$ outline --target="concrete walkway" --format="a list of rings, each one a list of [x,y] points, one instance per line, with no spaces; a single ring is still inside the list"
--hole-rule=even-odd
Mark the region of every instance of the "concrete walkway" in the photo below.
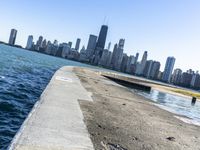
[[[49,84],[41,96],[41,98],[35,105],[33,109],[17,134],[13,140],[11,145],[9,149],[12,150],[61,150],[92,150],[94,149],[85,124],[84,124],[82,112],[79,105],[78,99],[92,101],[90,95],[84,88],[81,84],[80,81],[73,71],[73,67],[64,67],[56,72]]]

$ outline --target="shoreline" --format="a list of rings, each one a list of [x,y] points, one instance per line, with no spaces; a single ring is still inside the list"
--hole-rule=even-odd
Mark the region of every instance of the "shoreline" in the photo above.
[[[163,83],[164,82],[159,82],[152,80],[147,79],[145,78],[134,76],[133,76],[126,74],[122,73],[118,73],[108,72],[109,73],[105,73],[106,74],[113,76],[122,77],[123,75],[123,79],[124,79],[131,82],[131,80],[132,80],[141,84],[142,84],[152,87],[152,89],[154,89],[158,91],[170,94],[177,96],[186,97],[184,98],[192,99],[192,96],[187,95],[190,94],[188,93],[192,94],[196,94],[198,95],[197,97],[196,97],[199,102],[200,98],[198,97],[199,95],[200,96],[200,93],[196,91],[192,91],[191,89],[186,89],[182,87],[172,86],[174,85]],[[189,94],[184,94],[179,92],[177,92],[175,91],[179,91],[187,93]],[[103,71],[102,74],[104,74],[104,73]]]
[[[82,150],[85,149],[110,150],[116,148],[123,150],[130,150],[134,149],[141,150],[161,150],[176,149],[199,150],[200,134],[200,127],[195,125],[188,124],[175,117],[174,114],[157,106],[150,100],[140,95],[134,93],[129,89],[110,80],[102,76],[100,72],[88,68],[78,67],[63,67],[56,72],[48,85],[41,95],[41,99],[36,103],[34,108],[26,119],[18,133],[16,135],[11,144],[10,149],[21,149],[25,150],[32,149],[56,149],[65,150],[78,149]]]
[[[142,80],[146,82],[153,83],[153,84],[156,83],[156,84],[170,87],[176,86],[172,84],[168,84],[161,81],[153,80],[138,76],[137,76],[123,72],[115,71],[117,70],[112,70],[112,69],[95,65],[93,65],[89,63],[73,59],[70,59],[57,56],[52,55],[38,51],[34,50],[29,50],[25,48],[11,45],[7,44],[9,43],[2,42],[4,43],[0,43],[0,45],[3,45],[15,48],[17,48],[27,51],[31,52],[38,53],[45,55],[54,57],[62,59],[67,59],[67,60],[76,62],[91,66],[98,68],[102,68],[104,71],[104,69],[111,73],[115,73],[119,74],[124,75],[135,78]],[[195,94],[199,94],[199,101],[200,99],[200,92],[197,91],[197,90],[190,88],[180,87],[182,86],[178,87],[178,86],[175,88],[182,90],[190,91],[190,92]]]
[[[188,124],[175,117],[176,116],[182,117],[159,107],[154,105],[152,101],[139,95],[134,94],[130,90],[107,79],[103,77],[99,74],[86,69],[74,68],[75,72],[80,79],[82,84],[88,91],[92,93],[93,102],[87,102],[80,100],[79,102],[84,115],[85,121],[93,143],[96,150],[97,149],[102,149],[106,146],[108,148],[112,145],[118,146],[122,148],[130,150],[135,149],[143,150],[144,149],[154,150],[167,149],[184,149],[199,150],[200,135],[197,133],[200,133],[200,127],[192,124]],[[84,76],[85,73],[88,76]]]
[[[184,90],[179,88],[175,88],[160,86],[155,86],[153,85],[152,89],[154,89],[158,91],[170,94],[172,94],[172,95],[181,97],[186,98],[189,100],[192,100],[192,96],[191,96],[184,94],[173,91],[176,90]],[[200,102],[200,99],[198,98],[197,97],[197,102]]]

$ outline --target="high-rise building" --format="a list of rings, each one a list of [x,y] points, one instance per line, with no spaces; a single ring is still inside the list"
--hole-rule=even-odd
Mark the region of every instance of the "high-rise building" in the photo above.
[[[93,35],[90,35],[89,38],[87,48],[89,50],[95,50],[97,40],[97,36]]]
[[[72,47],[72,42],[70,41],[69,40],[68,44],[71,49]]]
[[[118,48],[123,49],[124,49],[125,41],[125,39],[120,39],[119,41]]]
[[[192,78],[190,84],[191,87],[194,87],[196,78],[197,78],[197,74],[199,73],[194,73],[192,76]]]
[[[45,51],[46,54],[50,54],[51,52],[52,45],[51,41],[48,41],[47,43],[47,47]]]
[[[160,66],[160,62],[154,61],[152,65],[152,66],[149,78],[151,79],[158,80],[158,76],[161,64]]]
[[[157,78],[157,79],[161,81],[162,80],[163,72],[159,71]]]
[[[181,78],[180,85],[186,87],[190,88],[193,76],[194,76],[194,71],[192,71],[191,69],[186,72],[183,72],[181,76]]]
[[[103,52],[103,53],[98,65],[104,67],[108,68],[106,67],[108,67],[110,62],[109,63],[110,59],[110,54],[111,54],[109,50],[107,49],[106,48]]]
[[[118,44],[115,44],[114,48],[113,53],[111,64],[113,69],[119,71],[120,71],[121,67],[121,65],[123,57],[123,50],[125,42],[125,39],[120,39]]]
[[[39,52],[39,50],[42,46],[43,37],[41,36],[40,36],[36,44],[36,50],[38,50]]]
[[[147,61],[145,66],[143,75],[148,78],[150,79],[154,79],[157,80],[158,79],[158,75],[160,67],[160,62],[150,60],[148,61]]]
[[[191,80],[191,85],[190,86],[195,89],[199,90],[200,88],[200,76],[198,70],[194,75],[193,73],[192,82]]]
[[[59,46],[57,39],[56,41],[55,39],[52,45],[51,55],[55,56],[58,50]]]
[[[134,65],[135,64],[137,63],[139,57],[139,53],[136,53]]]
[[[136,63],[135,59],[136,61],[136,57],[132,55],[128,57],[127,65],[126,70],[127,73],[132,73],[133,75],[134,71],[134,66],[136,65],[135,61]]]
[[[40,52],[44,53],[45,52],[47,47],[47,42],[45,38],[42,42],[41,46],[39,50],[40,50]]]
[[[153,64],[153,60],[148,60],[146,63],[143,73],[144,76],[148,78],[150,78],[150,74],[152,69]]]
[[[53,44],[56,46],[58,46],[59,45],[57,40],[54,40]]]
[[[146,63],[148,55],[148,53],[149,52],[145,51],[142,58],[141,62],[137,64],[136,70],[136,74],[139,75],[143,75],[144,70]]]
[[[10,46],[11,45],[15,45],[16,38],[17,34],[17,30],[16,29],[12,29],[10,34],[9,41]]]
[[[59,45],[63,47],[62,56],[63,58],[67,58],[67,57],[69,54],[71,49],[67,43],[61,43],[63,44]]]
[[[113,68],[115,63],[115,61],[117,58],[116,59],[117,55],[116,57],[117,52],[118,44],[115,44],[113,50],[113,52],[111,62],[111,68]]]
[[[76,42],[75,49],[76,50],[78,51],[80,46],[81,39],[79,37]]]
[[[33,44],[33,37],[34,36],[30,35],[29,34],[27,42],[26,49],[30,49],[29,50],[32,48]]]
[[[166,62],[165,67],[162,78],[162,81],[167,82],[169,83],[171,79],[172,72],[174,67],[175,62],[175,58],[173,57],[168,57]]]
[[[104,25],[102,25],[99,35],[96,46],[96,48],[99,48],[103,50],[105,46],[106,39],[108,30],[108,26]]]
[[[111,46],[111,42],[109,42],[108,45],[107,49],[110,50]]]
[[[123,54],[123,56],[121,66],[121,70],[122,72],[126,72],[128,59],[129,57],[128,58],[127,54]]]
[[[96,48],[97,36],[93,35],[90,35],[89,38],[87,47],[86,52],[86,59],[88,62],[91,61],[94,54],[95,48]]]
[[[47,46],[47,42],[45,38],[42,43],[42,48],[45,50]]]
[[[99,35],[96,45],[94,56],[93,61],[92,59],[92,64],[97,65],[100,60],[103,53],[103,52],[105,45],[107,35],[108,27],[109,26],[103,25],[102,25]]]
[[[176,85],[180,84],[181,79],[182,71],[181,69],[175,69],[172,75],[172,83],[174,83]]]

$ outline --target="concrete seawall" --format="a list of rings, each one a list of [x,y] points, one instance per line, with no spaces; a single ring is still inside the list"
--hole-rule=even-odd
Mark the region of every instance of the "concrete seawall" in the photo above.
[[[137,82],[132,79],[128,78],[128,79],[123,76],[118,76],[114,74],[102,74],[103,76],[117,83],[126,87],[127,87],[140,90],[149,92],[151,91],[151,87],[147,85],[143,84],[145,83],[141,84],[143,83],[137,81]]]
[[[56,72],[52,78],[50,82],[41,96],[39,101],[37,102],[27,118],[18,132],[14,138],[9,148],[11,150],[51,150],[55,149],[64,150],[74,150],[72,149],[81,150],[92,150],[94,149],[86,126],[83,120],[84,118],[78,102],[79,99],[89,101],[93,101],[90,95],[81,84],[79,79],[73,71],[73,67],[63,67]]]
[[[13,140],[9,149],[13,150],[91,150],[95,149],[100,150],[130,150],[135,149],[142,150],[146,149],[151,150],[166,150],[173,149],[199,150],[200,136],[200,127],[186,123],[174,117],[174,114],[158,107],[154,103],[130,90],[126,85],[130,86],[133,82],[146,87],[147,83],[140,80],[129,78],[126,76],[115,75],[90,69],[77,67],[63,67],[57,71],[41,96],[40,100],[36,104]],[[104,75],[108,74],[111,79]]]

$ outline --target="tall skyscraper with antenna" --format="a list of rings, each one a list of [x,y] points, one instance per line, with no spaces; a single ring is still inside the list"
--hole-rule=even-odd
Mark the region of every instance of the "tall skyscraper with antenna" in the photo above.
[[[96,45],[95,51],[95,55],[93,60],[93,64],[96,64],[97,65],[101,57],[105,46],[107,35],[108,30],[108,26],[106,25],[102,25],[101,28],[98,38]]]
[[[99,35],[96,46],[96,49],[102,49],[103,50],[105,46],[107,35],[108,30],[108,26],[106,25],[102,25]]]

